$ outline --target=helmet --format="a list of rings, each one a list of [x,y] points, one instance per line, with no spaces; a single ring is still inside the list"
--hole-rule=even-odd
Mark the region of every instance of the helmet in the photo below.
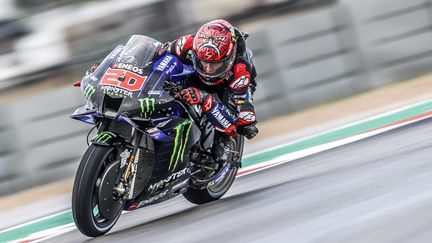
[[[194,68],[198,73],[201,80],[208,85],[215,85],[220,83],[228,74],[234,63],[236,56],[236,38],[233,26],[228,22],[224,20],[216,20],[205,24],[200,28],[194,38],[193,43],[192,59]]]

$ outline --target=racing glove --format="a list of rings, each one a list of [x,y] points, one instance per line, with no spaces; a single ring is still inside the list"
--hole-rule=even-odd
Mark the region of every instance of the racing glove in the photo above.
[[[207,112],[212,106],[214,102],[214,99],[212,95],[205,91],[198,89],[194,87],[189,87],[180,91],[179,97],[184,101],[190,104],[191,105],[201,105],[202,108],[204,112]]]

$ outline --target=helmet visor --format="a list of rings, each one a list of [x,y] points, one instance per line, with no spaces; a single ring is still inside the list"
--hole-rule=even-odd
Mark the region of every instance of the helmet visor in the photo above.
[[[206,61],[199,59],[195,53],[194,53],[192,58],[194,67],[197,72],[203,77],[206,79],[213,79],[218,78],[225,75],[232,67],[235,58],[235,54],[228,57],[224,59],[223,60],[210,62],[211,61]]]

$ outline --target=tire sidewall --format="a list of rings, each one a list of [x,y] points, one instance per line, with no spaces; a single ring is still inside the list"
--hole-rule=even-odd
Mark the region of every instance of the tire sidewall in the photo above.
[[[103,146],[93,144],[92,143],[84,154],[76,173],[72,195],[72,210],[74,221],[78,229],[84,234],[91,237],[95,237],[107,233],[114,225],[120,216],[121,211],[115,219],[107,225],[103,227],[98,226],[93,216],[92,212],[93,208],[92,208],[94,192],[99,173],[100,174],[103,163],[114,148],[113,147]]]

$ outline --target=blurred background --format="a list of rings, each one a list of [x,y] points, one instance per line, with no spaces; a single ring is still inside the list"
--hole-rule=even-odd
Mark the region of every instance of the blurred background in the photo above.
[[[195,32],[202,23],[218,18],[225,18],[242,30],[251,33],[246,45],[254,52],[254,62],[258,71],[258,89],[255,96],[258,120],[263,121],[273,117],[291,113],[316,105],[432,72],[432,0],[235,0],[184,0],[171,1],[163,0],[111,0],[107,1],[85,0],[1,0],[0,5],[0,131],[0,196],[7,195],[21,190],[73,176],[79,161],[86,147],[85,136],[91,127],[72,120],[68,117],[76,108],[85,102],[80,90],[72,87],[72,83],[80,79],[87,68],[107,55],[117,44],[126,42],[132,34],[144,34],[164,42],[172,40],[183,34]]]

